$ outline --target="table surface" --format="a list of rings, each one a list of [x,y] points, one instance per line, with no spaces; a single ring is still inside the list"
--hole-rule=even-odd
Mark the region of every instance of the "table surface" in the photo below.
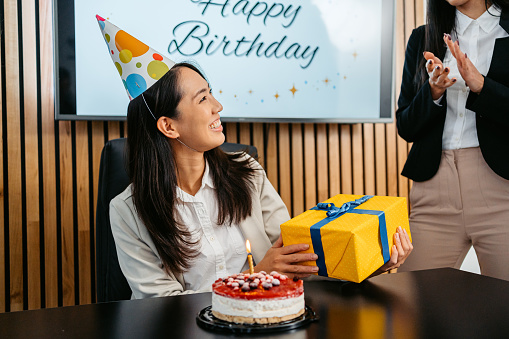
[[[305,281],[305,303],[314,309],[321,319],[302,328],[285,333],[266,335],[262,338],[406,338],[509,338],[509,282],[452,269],[440,269],[384,275],[372,278],[360,284],[331,280]],[[207,332],[196,325],[196,314],[211,303],[211,293],[106,303],[0,314],[0,337],[5,338],[230,338],[233,336]],[[256,338],[256,334],[245,337]]]

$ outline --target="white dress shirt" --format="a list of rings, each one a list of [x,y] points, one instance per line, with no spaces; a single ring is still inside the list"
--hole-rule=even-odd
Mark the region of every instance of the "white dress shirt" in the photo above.
[[[458,40],[460,48],[472,62],[480,73],[484,75],[488,73],[494,49],[495,39],[509,36],[509,35],[499,24],[501,12],[497,6],[492,6],[475,21],[456,9],[456,32],[450,32],[454,40]],[[443,149],[459,149],[479,146],[479,142],[477,137],[475,113],[465,107],[470,90],[466,85],[459,72],[456,60],[448,48],[443,61],[444,67],[450,67],[449,79],[457,78],[456,83],[447,89],[447,110],[442,142]],[[436,103],[440,102],[440,98]]]
[[[183,273],[186,290],[201,290],[209,288],[215,280],[232,274],[241,272],[249,268],[247,261],[247,255],[244,237],[238,225],[234,224],[229,226],[217,224],[218,206],[212,177],[207,163],[206,165],[201,186],[194,197],[177,187],[177,197],[179,201],[176,207],[177,213],[181,223],[186,226],[193,235],[193,240],[200,240],[200,251],[189,270]]]

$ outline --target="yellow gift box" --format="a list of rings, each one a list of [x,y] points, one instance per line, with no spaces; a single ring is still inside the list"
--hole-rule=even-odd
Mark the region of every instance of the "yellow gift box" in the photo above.
[[[410,232],[406,199],[398,197],[368,196],[339,194],[286,222],[281,225],[281,231],[284,245],[304,243],[311,245],[307,252],[318,254],[317,262],[306,262],[305,265],[315,265],[319,267],[318,275],[331,277],[359,283],[368,277],[390,259],[390,250],[393,245],[393,238],[398,226],[406,230],[410,237]]]

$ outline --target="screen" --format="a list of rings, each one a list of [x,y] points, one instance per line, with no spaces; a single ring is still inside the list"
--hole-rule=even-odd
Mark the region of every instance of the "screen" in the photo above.
[[[99,15],[175,62],[192,62],[204,72],[216,98],[224,107],[221,116],[224,121],[367,122],[392,121],[393,20],[394,0],[291,0],[285,1],[213,0],[142,1],[126,0],[85,0],[55,1],[56,23],[57,119],[125,119],[129,99],[107,49],[95,16]]]

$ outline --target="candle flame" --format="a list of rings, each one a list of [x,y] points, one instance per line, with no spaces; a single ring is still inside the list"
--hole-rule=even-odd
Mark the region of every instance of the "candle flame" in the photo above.
[[[246,240],[246,247],[247,253],[251,253],[251,248],[249,240]]]

